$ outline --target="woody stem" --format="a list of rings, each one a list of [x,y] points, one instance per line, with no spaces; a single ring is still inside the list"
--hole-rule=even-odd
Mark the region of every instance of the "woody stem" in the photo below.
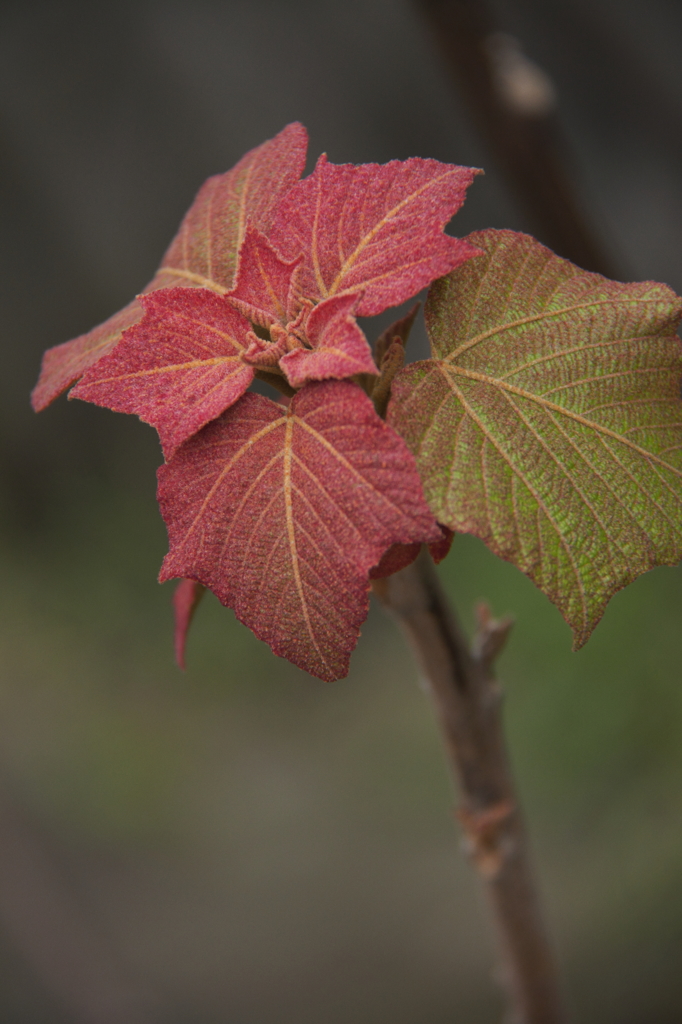
[[[461,793],[461,806],[457,815],[464,830],[467,848],[485,886],[497,928],[504,979],[510,1003],[509,1024],[560,1024],[565,1020],[561,1005],[557,967],[542,916],[538,892],[530,860],[526,832],[514,784],[503,732],[500,691],[492,665],[505,643],[512,621],[494,622],[486,608],[479,609],[479,627],[471,646],[467,641],[444,592],[426,548],[415,562],[395,575],[374,583],[375,593],[397,618],[408,638],[433,700],[449,761]]]

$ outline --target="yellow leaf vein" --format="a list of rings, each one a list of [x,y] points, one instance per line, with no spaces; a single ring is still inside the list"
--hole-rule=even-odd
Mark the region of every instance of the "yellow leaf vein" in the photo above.
[[[232,362],[239,362],[239,367],[222,377],[217,387],[242,372],[245,367],[238,356],[230,356],[228,357],[218,357],[202,360],[194,360],[181,364],[174,364],[126,373],[100,379],[84,387],[94,387],[99,385],[143,377],[156,376],[164,374],[172,374],[195,369],[205,369],[222,364]]]
[[[293,417],[296,423],[309,433],[313,437],[343,465],[345,469],[363,485],[369,489],[378,497],[400,514],[402,519],[404,516],[404,512],[392,502],[388,498],[384,493],[380,491],[372,484],[332,445],[328,442],[326,438],[311,426],[304,420],[297,417]]]
[[[643,483],[638,480],[630,471],[618,456],[612,450],[606,442],[603,437],[598,435],[598,439],[610,456],[630,479],[644,496],[646,501],[652,503],[658,510],[663,518],[672,528],[673,532],[682,536],[682,522],[678,524],[665,510],[652,493],[650,489],[646,489]],[[674,491],[667,485],[673,496],[677,499]]]
[[[185,535],[184,542],[186,543],[190,535],[197,526],[201,525],[201,521],[207,507],[225,478],[241,458],[247,454],[251,449],[256,444],[275,429],[286,422],[286,417],[281,417],[268,424],[256,433],[250,436],[232,456],[221,470],[204,498]],[[278,457],[282,457],[278,452]]]
[[[526,325],[576,312],[580,310],[596,308],[600,306],[615,306],[637,304],[660,305],[661,301],[660,297],[655,299],[634,298],[623,298],[599,300],[576,304],[549,311],[545,310],[539,313],[497,325],[471,339],[450,353],[444,358],[444,362],[451,362],[465,352],[489,338]]]
[[[321,481],[312,471],[299,457],[294,454],[294,460],[331,504],[343,517],[357,536],[362,540],[362,534],[358,527],[348,515],[337,503],[332,497],[323,485]],[[312,514],[324,527],[345,561],[346,557],[341,543],[309,501],[306,499]]]
[[[663,366],[657,365],[650,367],[631,367],[625,370],[599,374],[578,379],[551,388],[546,391],[537,396],[543,399],[549,395],[579,387],[594,384],[625,377],[636,376],[642,374],[669,374],[669,369]]]
[[[682,470],[677,469],[655,454],[641,447],[615,431],[574,411],[548,400],[543,396],[533,394],[523,389],[482,373],[458,367],[447,367],[441,364],[441,371],[451,387],[455,386],[449,375],[453,373],[474,380],[513,394],[536,404],[543,408],[555,411],[561,415],[571,419],[590,429],[611,437],[649,461],[658,463],[682,479]]]
[[[273,505],[282,498],[281,490],[276,490],[265,504],[255,521],[249,521],[247,525],[249,535],[247,544],[242,548],[235,546],[239,552],[241,565],[248,564],[250,551],[253,543],[260,537],[260,528],[263,521],[271,511]],[[221,558],[226,551],[234,526],[238,525],[238,520],[248,499],[261,481],[278,461],[282,457],[282,453],[277,453],[262,469],[245,493],[233,517],[232,524],[227,533],[221,552]],[[268,580],[269,568],[276,549],[280,542],[286,536],[283,531],[272,546],[267,559],[261,570],[259,592]]]
[[[408,204],[413,201],[424,192],[452,174],[450,171],[444,174],[429,180],[397,204],[383,216],[367,234],[363,236],[354,249],[345,260],[341,266],[329,289],[328,294],[333,295],[338,290],[343,279],[356,262],[362,252],[371,242],[378,232]]]
[[[587,628],[588,620],[587,600],[583,581],[571,551],[558,525],[550,514],[542,499],[526,477],[513,462],[494,437],[490,433],[486,425],[475,412],[467,401],[464,395],[454,382],[448,379],[448,383],[459,400],[472,419],[497,450],[513,472],[517,474],[536,502],[553,528],[560,543],[564,548],[571,564],[578,588],[580,593],[584,627]]]
[[[284,443],[283,480],[286,522],[292,568],[300,602],[302,612],[311,642],[323,664],[328,667],[328,662],[321,651],[314,633],[300,572],[299,559],[297,548],[293,513],[291,469],[292,455],[293,433],[296,418],[288,415]]]
[[[584,491],[562,463],[550,446],[514,402],[510,396],[505,394],[505,398],[518,417],[568,481],[601,528],[607,540],[607,549],[610,561],[610,550],[608,550],[609,532],[601,517]],[[554,419],[550,412],[548,416],[582,460],[610,493],[618,504],[622,505],[621,501],[599,471],[590,463],[584,453],[565,430]],[[613,545],[620,550],[623,556],[627,561],[628,555],[617,541],[613,540]],[[632,512],[626,510],[637,527],[641,529]],[[612,573],[616,573],[615,568],[611,562]]]
[[[650,335],[612,339],[600,342],[574,346],[570,348],[552,352],[546,355],[538,357],[510,370],[498,379],[505,380],[539,364],[544,363],[576,353],[581,353],[588,350],[611,347],[631,342],[652,340]]]

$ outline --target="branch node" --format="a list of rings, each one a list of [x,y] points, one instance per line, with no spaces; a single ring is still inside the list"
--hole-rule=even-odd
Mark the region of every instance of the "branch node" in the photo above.
[[[473,811],[461,807],[455,814],[465,832],[464,845],[465,850],[484,879],[491,880],[499,874],[505,862],[514,850],[514,842],[505,827],[510,817],[516,810],[516,804],[511,799],[503,799],[481,810]]]
[[[488,605],[484,602],[480,602],[475,609],[478,627],[471,643],[471,653],[474,660],[489,670],[502,651],[507,641],[514,622],[512,617],[507,616],[499,620],[494,619]]]
[[[415,652],[422,677],[428,682],[452,767],[462,786],[463,808],[456,814],[464,829],[464,846],[486,887],[498,925],[511,1005],[519,1024],[561,1024],[564,1020],[556,966],[542,917],[527,846],[524,824],[518,803],[505,744],[499,690],[491,665],[501,650],[512,626],[511,619],[494,620],[487,605],[477,609],[478,629],[471,649],[449,604],[429,554],[424,548],[415,562],[389,577],[374,582],[375,592],[399,620]]]

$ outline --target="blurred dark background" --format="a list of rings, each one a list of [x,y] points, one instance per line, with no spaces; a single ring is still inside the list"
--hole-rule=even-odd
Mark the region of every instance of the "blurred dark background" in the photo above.
[[[458,235],[487,225],[542,232],[518,199],[457,90],[420,5],[402,0],[205,0],[0,4],[1,299],[0,538],[0,1023],[5,1024],[219,1024],[480,1024],[500,1018],[490,931],[473,874],[459,851],[450,787],[429,707],[395,626],[374,608],[345,681],[325,686],[274,657],[211,598],[199,610],[183,675],[172,660],[170,590],[155,583],[166,540],[153,495],[159,452],[153,431],[133,419],[64,399],[36,418],[27,404],[42,350],[83,332],[116,310],[147,282],[200,183],[296,118],[308,125],[313,158],[324,149],[335,162],[383,161],[417,155],[486,167],[452,228]],[[533,585],[470,538],[459,537],[442,574],[466,620],[479,597],[518,623],[502,663],[510,741],[575,1020],[587,1024],[672,1024],[682,1019],[682,575],[679,569],[656,569],[616,597],[586,649],[573,655],[568,627]],[[551,76],[558,99],[566,172],[595,237],[626,279],[657,278],[682,291],[682,5],[669,0],[504,0],[491,9],[499,29],[521,40],[527,56]],[[412,354],[423,352],[423,328]]]

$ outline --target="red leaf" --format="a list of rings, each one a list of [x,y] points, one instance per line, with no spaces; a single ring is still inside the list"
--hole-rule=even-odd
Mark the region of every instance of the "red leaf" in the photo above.
[[[255,371],[240,359],[249,343],[250,323],[222,297],[206,289],[166,289],[141,298],[145,311],[142,321],[128,330],[115,351],[90,368],[70,395],[120,412],[133,413],[158,430],[166,458],[184,441],[238,400],[250,385]]]
[[[176,660],[179,667],[184,670],[186,666],[185,661],[185,651],[187,635],[197,607],[206,590],[202,585],[191,579],[183,579],[176,588],[173,597],[173,603],[175,619],[174,639]]]
[[[245,232],[247,220],[263,231],[268,231],[276,205],[301,175],[305,164],[307,136],[302,124],[292,123],[273,139],[250,151],[228,172],[210,178],[204,183],[162,261],[160,269],[142,293],[170,287],[208,287],[222,295],[232,286],[238,251]],[[124,330],[141,319],[142,310],[138,300],[134,301],[88,333],[48,350],[44,355],[40,378],[31,396],[35,411],[43,409],[79,378],[85,370],[114,348]]]
[[[392,575],[413,563],[418,555],[422,544],[414,544],[396,544],[386,551],[379,563],[369,571],[370,579],[381,579]],[[449,552],[454,536],[453,531],[439,523],[441,537],[427,546],[435,563],[439,564]]]
[[[72,384],[79,379],[85,370],[114,348],[125,330],[140,320],[143,310],[136,297],[120,311],[87,333],[49,349],[43,355],[39,379],[31,395],[31,403],[34,411],[39,412],[48,406]],[[145,294],[159,287],[173,286],[174,281],[169,279],[159,286],[157,279],[162,275],[161,270],[144,290]]]
[[[334,165],[321,156],[312,175],[297,183],[279,204],[269,237],[277,249],[289,260],[303,251],[305,258],[301,283],[302,295],[318,300],[342,293],[363,292],[357,315],[368,316],[400,303],[478,252],[470,243],[444,235],[443,228],[460,207],[477,170],[418,158],[384,164]]]
[[[268,329],[274,321],[286,325],[293,317],[290,294],[296,269],[302,259],[301,255],[289,262],[283,260],[262,233],[249,225],[240,251],[235,285],[227,297],[231,303],[252,321]]]
[[[246,233],[247,222],[265,233],[269,230],[278,203],[300,177],[305,165],[307,142],[307,130],[299,123],[293,122],[275,137],[247,153],[229,172],[211,177],[203,184],[162,261],[162,267],[170,267],[181,277],[191,279],[197,274],[227,289],[232,287],[239,250]]]
[[[370,347],[364,334],[356,322],[354,315],[360,296],[352,294],[336,296],[322,302],[313,309],[306,322],[306,336],[313,349],[298,348],[281,357],[280,364],[292,386],[299,387],[307,381],[331,378],[343,379],[359,373],[377,374]]]
[[[439,523],[442,534],[441,539],[429,545],[429,551],[435,563],[438,564],[449,554],[455,534],[449,527]]]
[[[417,558],[421,548],[421,543],[395,544],[385,552],[378,564],[370,570],[369,576],[371,580],[386,578],[407,567]]]
[[[295,395],[287,409],[258,395],[246,394],[237,404],[187,442],[159,472],[159,503],[169,531],[170,549],[159,578],[192,577],[204,583],[277,653],[326,681],[344,676],[368,605],[368,573],[392,544],[435,541],[441,534],[425,504],[414,461],[403,441],[378,417],[362,389],[348,382],[330,381],[308,385]]]

